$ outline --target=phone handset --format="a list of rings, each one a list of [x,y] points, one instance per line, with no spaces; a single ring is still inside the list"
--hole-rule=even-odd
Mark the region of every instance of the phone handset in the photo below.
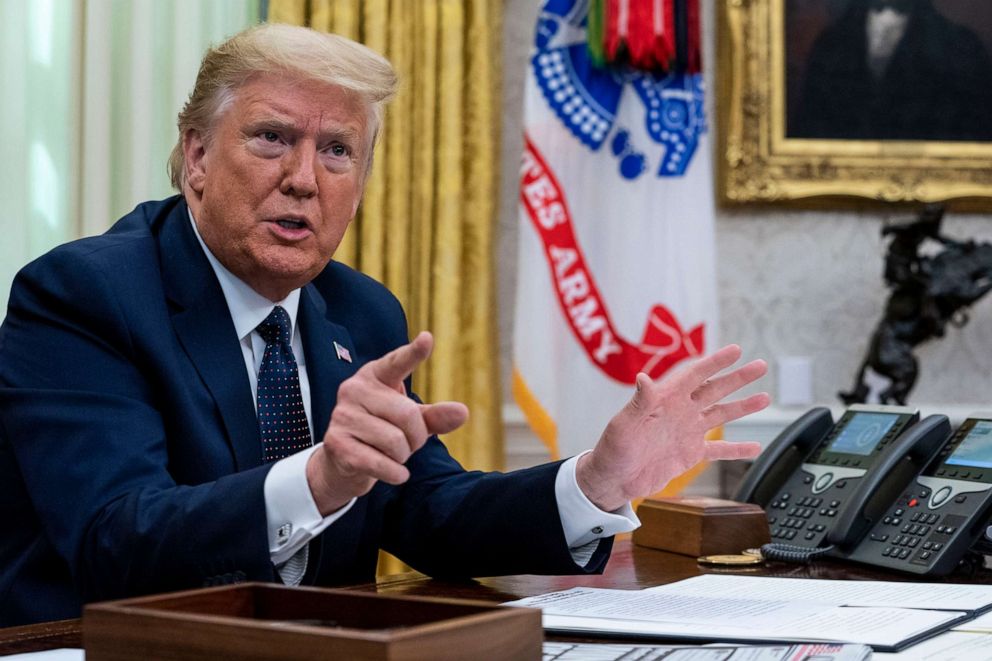
[[[825,407],[816,407],[801,416],[782,431],[769,447],[765,449],[752,465],[742,482],[734,499],[739,502],[753,503],[766,507],[789,476],[793,474],[833,426],[831,411]]]
[[[927,465],[937,454],[953,432],[946,415],[930,415],[904,432],[877,460],[852,494],[847,506],[839,512],[836,523],[829,531],[826,538],[829,545],[836,548],[830,555],[841,555],[859,542],[902,491]]]

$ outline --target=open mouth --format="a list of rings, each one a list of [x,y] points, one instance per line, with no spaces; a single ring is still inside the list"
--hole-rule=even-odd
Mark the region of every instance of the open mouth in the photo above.
[[[285,229],[294,230],[307,229],[307,224],[303,221],[296,220],[290,219],[281,219],[276,221],[277,224]]]

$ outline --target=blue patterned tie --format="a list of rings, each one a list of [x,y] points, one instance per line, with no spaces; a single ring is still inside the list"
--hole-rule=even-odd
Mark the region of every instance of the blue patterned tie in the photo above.
[[[291,346],[291,325],[288,313],[280,306],[276,306],[265,320],[256,328],[260,335],[267,343],[258,375],[257,388],[258,418],[265,462],[277,461],[312,445],[311,436],[301,393],[298,368]]]

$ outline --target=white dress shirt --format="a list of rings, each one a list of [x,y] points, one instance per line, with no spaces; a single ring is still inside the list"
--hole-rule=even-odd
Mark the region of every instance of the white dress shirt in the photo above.
[[[272,561],[288,584],[298,584],[304,573],[295,568],[287,576],[283,569],[288,561],[313,538],[345,514],[354,504],[356,498],[327,517],[321,517],[308,485],[305,470],[309,456],[320,446],[316,446],[275,462],[264,483],[269,546]],[[190,220],[197,238],[220,284],[239,339],[254,400],[257,395],[257,379],[266,343],[255,329],[269,314],[275,305],[281,305],[289,315],[292,327],[292,349],[298,365],[301,393],[313,439],[319,440],[313,427],[309,383],[300,333],[296,323],[300,294],[299,289],[293,291],[282,301],[274,303],[256,292],[224,267],[204,244],[191,212]],[[604,512],[591,503],[578,486],[574,471],[580,455],[563,462],[556,476],[555,493],[565,538],[574,560],[582,567],[589,562],[599,539],[635,529],[640,523],[629,504],[612,513]]]

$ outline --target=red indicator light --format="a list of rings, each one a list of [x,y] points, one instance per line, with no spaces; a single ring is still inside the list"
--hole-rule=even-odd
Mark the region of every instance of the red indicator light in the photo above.
[[[917,498],[912,498],[908,503],[908,507],[913,507],[917,506],[918,502]]]

